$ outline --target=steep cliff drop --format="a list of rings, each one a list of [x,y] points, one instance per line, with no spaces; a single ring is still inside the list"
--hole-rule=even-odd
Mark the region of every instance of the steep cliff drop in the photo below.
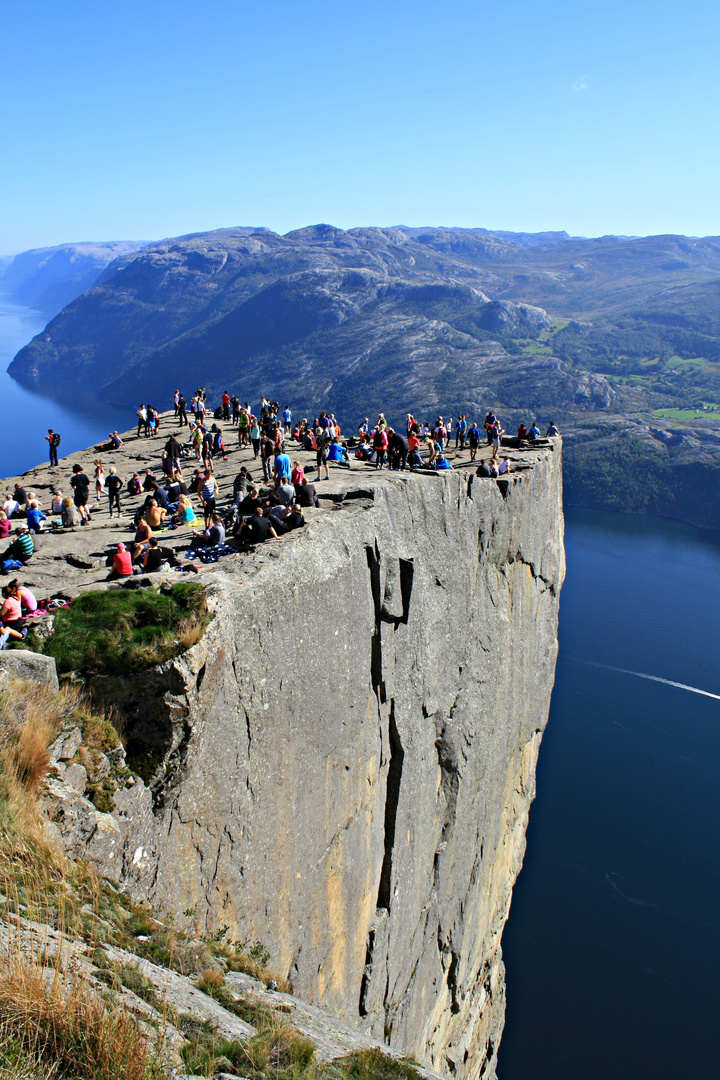
[[[94,676],[89,689],[124,714],[129,753],[145,749],[157,767],[150,787],[135,779],[115,792],[113,813],[102,813],[59,779],[56,823],[71,856],[89,859],[130,894],[202,932],[227,926],[234,940],[265,943],[275,970],[291,978],[296,998],[328,1007],[344,1021],[447,1076],[471,1080],[493,1077],[506,1004],[500,940],[522,856],[539,744],[546,724],[556,661],[558,600],[564,572],[560,439],[511,452],[512,473],[498,480],[477,478],[466,459],[445,476],[335,469],[305,527],[276,542],[208,566],[200,573],[214,617],[198,644],[173,660],[126,677]],[[107,588],[104,559],[95,557],[111,526],[99,521],[87,529],[50,536],[31,566],[46,589]],[[51,482],[47,466],[32,471],[32,484],[39,489]],[[217,466],[231,477],[235,461]],[[77,559],[80,543],[94,556]],[[133,464],[142,441],[128,449]]]
[[[263,558],[213,572],[209,600],[217,615],[201,643],[170,665],[160,690],[168,714],[170,779],[151,802],[149,789],[118,792],[116,801],[125,841],[121,878],[131,893],[165,911],[189,912],[204,926],[228,925],[235,936],[266,942],[276,968],[290,974],[297,996],[320,1004],[444,1074],[466,1078],[493,1077],[504,1015],[504,977],[500,941],[522,855],[538,750],[548,713],[557,649],[558,598],[564,572],[560,442],[523,456],[507,479],[493,481],[455,472],[442,477],[348,475],[340,501]]]

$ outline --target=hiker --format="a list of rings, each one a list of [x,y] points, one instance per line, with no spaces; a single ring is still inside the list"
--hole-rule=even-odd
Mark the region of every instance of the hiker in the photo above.
[[[529,430],[528,431],[528,440],[532,442],[536,441],[540,436],[540,431],[536,425],[535,421],[533,421]]]
[[[117,474],[115,466],[111,466],[109,472],[105,485],[108,496],[108,506],[110,519],[113,517],[113,508],[117,508],[117,517],[121,518],[121,509],[120,496],[123,486],[123,482]]]
[[[179,421],[179,426],[189,426],[189,422],[186,414],[187,402],[183,394],[180,393],[178,401],[178,408],[177,417]]]
[[[49,458],[51,467],[58,467],[58,449],[61,439],[60,435],[52,429],[48,429],[48,435],[45,437],[49,444]]]
[[[376,469],[382,468],[385,461],[385,457],[388,444],[388,436],[383,426],[378,423],[373,434],[373,446],[375,454],[375,465]]]
[[[477,452],[479,447],[480,437],[480,433],[476,421],[474,421],[468,431],[468,442],[470,453],[470,457],[471,463],[475,461]]]
[[[81,521],[82,526],[91,520],[87,507],[89,492],[90,480],[84,472],[80,463],[75,463],[72,468],[72,477],[69,483],[73,489],[74,493],[73,501],[78,511]]]
[[[387,430],[389,461],[390,468],[395,471],[404,471],[406,467],[407,459],[410,447],[408,438],[395,431],[391,426]]]
[[[558,437],[560,433],[554,422],[550,422],[550,423],[546,432],[546,437]]]
[[[206,473],[200,492],[201,500],[202,498],[206,529],[210,526],[210,522],[212,517],[215,512],[218,490],[216,481],[210,469]]]

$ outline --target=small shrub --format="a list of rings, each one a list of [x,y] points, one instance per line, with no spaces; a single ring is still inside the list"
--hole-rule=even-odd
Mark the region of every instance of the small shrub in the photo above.
[[[407,1060],[392,1057],[378,1049],[373,1049],[356,1052],[334,1063],[341,1068],[344,1076],[349,1080],[419,1080],[420,1075],[417,1069]]]

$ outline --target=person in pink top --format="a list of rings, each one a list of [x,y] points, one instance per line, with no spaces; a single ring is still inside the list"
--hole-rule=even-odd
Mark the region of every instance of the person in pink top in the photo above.
[[[0,609],[0,619],[3,625],[3,637],[20,640],[25,638],[28,630],[23,626],[20,600],[12,592],[10,586],[5,586],[2,590],[3,605]]]
[[[291,483],[301,485],[303,482],[305,476],[304,469],[298,460],[293,461],[293,468],[291,476]]]
[[[20,585],[18,579],[14,579],[9,582],[8,587],[14,597],[20,601],[21,609],[24,614],[32,614],[38,609],[38,602],[35,596],[27,587]]]

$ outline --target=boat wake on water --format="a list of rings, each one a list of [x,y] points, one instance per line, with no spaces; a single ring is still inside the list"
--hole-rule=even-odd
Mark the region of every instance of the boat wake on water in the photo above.
[[[703,696],[720,701],[720,695],[698,688],[685,684],[649,674],[576,657],[574,659],[579,663],[601,669],[624,674],[674,687]]]

